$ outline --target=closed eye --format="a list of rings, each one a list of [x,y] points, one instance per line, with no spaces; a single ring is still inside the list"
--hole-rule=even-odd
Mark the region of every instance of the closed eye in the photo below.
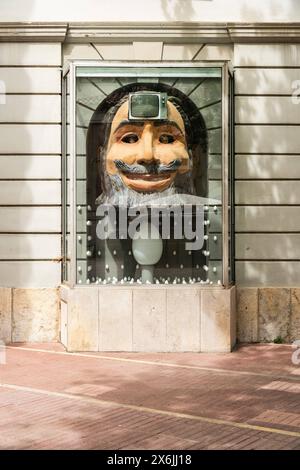
[[[124,135],[121,139],[122,142],[130,144],[136,143],[139,139],[139,137],[138,135],[133,133],[129,133],[129,134]]]

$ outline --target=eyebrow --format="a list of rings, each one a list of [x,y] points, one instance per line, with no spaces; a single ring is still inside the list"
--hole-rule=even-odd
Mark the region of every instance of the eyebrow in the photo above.
[[[135,121],[129,120],[122,120],[114,131],[114,133],[118,131],[121,128],[125,126],[130,125],[141,127],[143,127],[145,123],[145,121],[151,121],[151,119],[147,120],[147,119],[143,120],[133,120]],[[158,121],[153,121],[155,127],[157,127],[165,125],[170,125],[177,128],[183,135],[183,131],[175,121],[163,120],[156,120]]]

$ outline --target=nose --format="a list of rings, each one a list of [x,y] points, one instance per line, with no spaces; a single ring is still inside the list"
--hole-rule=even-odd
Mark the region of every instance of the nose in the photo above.
[[[141,137],[139,154],[138,155],[137,162],[140,164],[148,164],[154,160],[155,159],[154,152],[154,143],[152,126],[149,124],[147,124],[144,129]]]

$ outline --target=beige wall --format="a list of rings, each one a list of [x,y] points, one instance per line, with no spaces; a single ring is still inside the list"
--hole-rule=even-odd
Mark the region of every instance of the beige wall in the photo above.
[[[56,286],[60,283],[61,229],[61,55],[61,43],[0,43],[0,69],[1,91],[7,93],[2,96],[0,107],[0,266],[0,285],[4,287],[26,287],[39,288]]]
[[[298,286],[300,281],[299,243],[300,239],[299,207],[300,203],[300,142],[298,105],[292,103],[293,81],[299,79],[300,44],[205,44],[197,43],[177,44],[160,41],[144,42],[125,41],[121,44],[114,44],[95,42],[94,46],[81,43],[63,45],[63,61],[70,59],[141,60],[211,60],[231,59],[235,68],[236,94],[236,268],[237,285],[246,286]],[[0,43],[0,75],[6,90],[5,104],[0,104],[0,278],[0,285],[10,287],[54,287],[60,284],[61,228],[60,214],[61,168],[61,48],[61,43],[29,43]]]
[[[300,136],[299,105],[292,102],[293,82],[300,79],[299,67],[300,53],[300,44],[236,44],[234,48],[236,124],[236,154],[235,158],[236,186],[236,276],[238,284],[248,286],[298,286],[300,281],[300,254],[297,248],[299,243],[300,197]]]
[[[64,0],[64,2],[57,0],[1,0],[1,21],[74,21],[78,22],[89,21],[97,22],[112,21],[185,21],[218,22],[234,21],[253,22],[269,21],[290,22],[300,21],[300,5],[298,0],[244,0],[126,0],[107,0]]]

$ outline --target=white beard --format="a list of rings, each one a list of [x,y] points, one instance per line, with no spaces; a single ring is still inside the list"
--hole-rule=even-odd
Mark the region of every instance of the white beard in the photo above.
[[[170,187],[162,191],[148,192],[139,192],[126,187],[119,175],[110,176],[111,190],[107,193],[103,193],[97,197],[96,202],[97,205],[104,204],[108,204],[118,206],[132,207],[150,205],[159,205],[159,201],[163,199],[173,197],[177,194],[195,194],[191,179],[188,175],[183,175],[176,178],[177,180],[181,181],[181,185],[177,185],[173,182]]]

